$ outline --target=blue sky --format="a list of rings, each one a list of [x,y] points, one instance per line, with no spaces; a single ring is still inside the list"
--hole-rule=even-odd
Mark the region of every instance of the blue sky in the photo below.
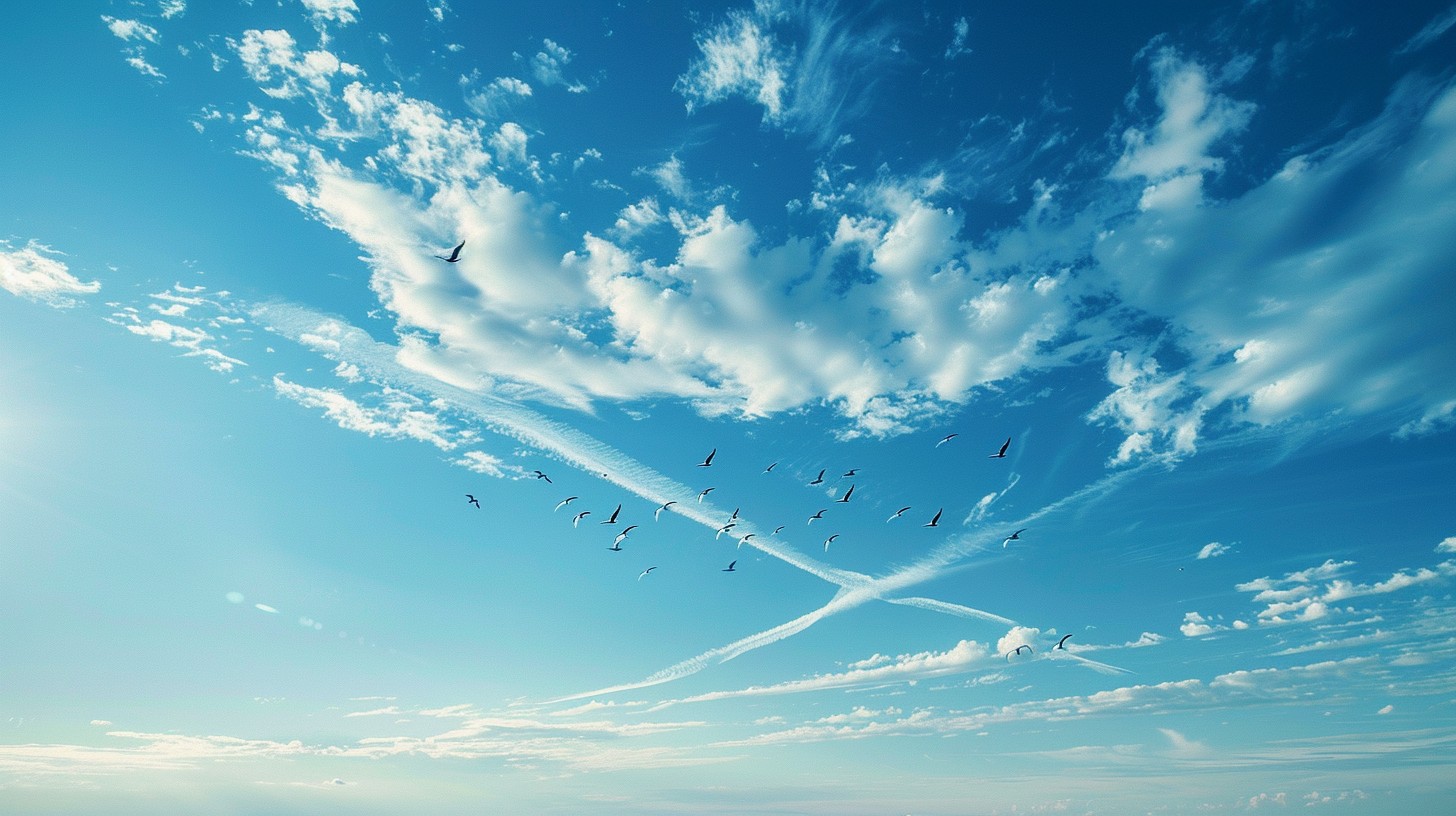
[[[541,3],[137,0],[0,8],[0,190],[0,809],[19,812],[956,814],[1319,811],[1359,814],[1435,812],[1456,804],[1456,517],[1456,348],[1449,305],[1456,296],[1456,8],[1446,4],[1097,4]]]

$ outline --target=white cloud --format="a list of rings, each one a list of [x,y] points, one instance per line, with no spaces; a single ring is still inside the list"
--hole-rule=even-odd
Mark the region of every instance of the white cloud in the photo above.
[[[531,97],[533,93],[531,86],[523,80],[513,77],[498,77],[483,86],[479,86],[480,78],[478,71],[470,75],[460,77],[460,83],[465,92],[465,100],[468,107],[478,115],[492,119],[502,117],[510,110],[512,105],[520,100]]]
[[[622,209],[614,226],[615,234],[624,239],[630,239],[648,228],[662,223],[666,220],[659,208],[655,198],[647,197]]]
[[[359,66],[342,61],[333,53],[324,49],[300,51],[293,36],[285,30],[264,30],[250,29],[244,32],[241,42],[229,41],[239,57],[249,77],[259,84],[264,93],[277,98],[287,99],[299,96],[305,88],[317,95],[328,94],[332,89],[332,80],[337,76],[352,77],[362,75],[363,71]]]
[[[159,34],[156,28],[136,20],[114,18],[109,16],[101,16],[112,34],[123,41],[143,41],[153,43],[159,42]]]
[[[1223,627],[1216,626],[1207,618],[1195,611],[1185,612],[1184,623],[1179,627],[1181,633],[1188,637],[1199,637],[1214,633]]]
[[[356,22],[359,9],[354,0],[298,0],[308,12],[316,25],[330,22],[345,25]]]
[[[498,478],[506,478],[521,473],[521,469],[513,466],[507,466],[505,462],[498,457],[479,451],[465,451],[460,459],[455,460],[455,464],[462,466],[474,472]]]
[[[1431,20],[1396,51],[1397,54],[1410,53],[1424,48],[1437,40],[1456,24],[1456,6],[1453,6]]]
[[[588,90],[586,85],[579,81],[567,78],[564,72],[566,67],[572,61],[573,53],[567,48],[548,38],[543,40],[543,49],[531,58],[530,64],[534,77],[544,86],[564,86],[569,93],[582,93]]]
[[[1388,715],[1394,711],[1394,706],[1390,704],[1387,704],[1377,711],[1377,714],[1382,715]]]
[[[98,281],[82,282],[71,274],[67,265],[54,256],[61,254],[51,248],[32,240],[22,249],[12,250],[8,242],[0,240],[0,287],[14,295],[60,307],[74,306],[77,302],[71,295],[93,294],[100,291],[101,285]]]
[[[274,375],[273,386],[277,393],[306,407],[322,409],[326,417],[333,420],[342,428],[376,436],[396,438],[410,438],[429,443],[442,450],[451,450],[459,444],[452,438],[453,430],[418,400],[391,389],[382,393],[383,405],[377,408],[364,406],[336,390],[309,387],[287,381],[280,375]]]
[[[969,23],[966,17],[959,17],[953,25],[954,36],[945,53],[946,59],[951,59],[962,54],[972,53],[972,49],[965,46],[969,32]]]
[[[1109,464],[1119,465],[1145,458],[1175,459],[1194,452],[1203,412],[1186,386],[1184,374],[1163,374],[1156,359],[1136,354],[1112,351],[1108,359],[1107,378],[1117,388],[1089,413],[1088,420],[1109,420],[1127,435],[1117,451],[1109,460]]]
[[[1452,536],[1444,539],[1436,545],[1435,551],[1445,553],[1456,553],[1456,536]]]
[[[165,19],[169,19],[183,15],[186,10],[186,0],[160,0],[159,9],[161,16]]]
[[[1230,550],[1230,546],[1217,542],[1211,542],[1203,546],[1197,554],[1196,558],[1202,560],[1217,557],[1226,553]]]
[[[108,727],[113,725],[112,721],[97,719],[92,719],[89,724],[93,726],[100,727]]]

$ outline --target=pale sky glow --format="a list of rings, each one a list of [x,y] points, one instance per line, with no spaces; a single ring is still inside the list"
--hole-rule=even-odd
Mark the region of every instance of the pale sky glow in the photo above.
[[[1312,811],[1380,816],[1456,809],[1456,332],[1456,24],[1449,0],[1371,7],[1274,4],[853,4],[764,0],[716,4],[90,0],[0,9],[0,86],[8,105],[0,174],[0,681],[0,812],[30,813],[1096,814]]]

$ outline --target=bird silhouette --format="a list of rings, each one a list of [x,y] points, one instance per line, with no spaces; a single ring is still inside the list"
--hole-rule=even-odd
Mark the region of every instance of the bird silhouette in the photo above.
[[[999,449],[996,453],[990,454],[987,458],[1004,458],[1011,442],[1011,438],[1008,438]]]
[[[586,516],[591,515],[591,511],[583,511],[575,516],[573,520],[573,526],[574,528],[578,526],[580,521]]]
[[[737,519],[739,515],[740,508],[735,508],[731,516],[729,521],[733,521]]]
[[[910,506],[905,506],[896,511],[895,513],[886,520],[887,522],[891,521],[900,517],[912,507]]]
[[[811,524],[813,520],[822,519],[824,514],[827,510],[821,509],[809,518],[806,524]]]
[[[704,461],[696,465],[699,467],[711,467],[713,458],[716,454],[716,448],[714,448],[707,456]]]
[[[830,543],[836,539],[841,535],[836,533],[825,539],[823,543],[824,550],[826,553],[829,548]]]
[[[668,501],[655,510],[654,515],[654,521],[658,520],[662,511],[677,503],[676,501]]]
[[[729,572],[735,572],[736,560],[730,562],[730,563],[726,568],[720,571]]]
[[[738,544],[738,548],[741,549],[742,545],[757,534],[751,533],[745,535],[740,538]]]
[[[460,259],[460,254],[465,242],[463,239],[458,245],[454,247],[449,257],[438,255],[433,256],[450,263],[457,263]]]
[[[1006,655],[1008,662],[1012,654],[1020,655],[1022,649],[1026,649],[1034,653],[1034,651],[1030,645],[1025,644],[1018,646],[1013,650],[1007,652]]]
[[[933,446],[937,448],[953,439],[958,436],[958,433],[952,433],[947,435],[937,442],[935,446]]]
[[[467,497],[468,503],[472,504],[478,509],[480,508],[480,504],[478,500],[471,494],[465,494]]]
[[[616,524],[622,505],[619,503],[608,519],[599,523],[604,525],[609,524]]]
[[[854,492],[855,486],[852,484],[846,493],[840,498],[835,501],[842,503],[846,503],[849,501],[852,494]]]
[[[1020,534],[1028,528],[1021,528],[1006,537],[1003,541],[1003,548],[1005,548],[1010,541],[1016,540],[1020,540]]]
[[[766,473],[772,472],[775,467],[780,463],[776,461],[766,467],[763,472]]]
[[[772,531],[771,535],[776,535],[784,529],[785,525],[780,525]]]
[[[1073,635],[1069,633],[1069,634],[1063,636],[1054,648],[1054,650],[1057,649],[1066,650],[1064,645],[1067,639],[1068,639]]]
[[[844,473],[841,477],[842,478],[852,477],[856,476],[858,472],[858,468],[852,468]]]
[[[721,537],[723,533],[727,532],[736,526],[736,522],[730,522],[717,529],[715,536],[715,540]]]
[[[631,531],[637,528],[637,525],[633,525],[628,527],[618,534],[614,540],[614,545],[619,545],[621,541],[628,537]]]
[[[717,488],[711,487],[706,489],[705,489],[699,493],[697,499],[698,503],[702,503],[703,499],[711,492]]]
[[[639,581],[644,577],[648,575],[652,572],[658,567],[653,566],[646,569],[641,573],[639,574],[638,579]]]
[[[548,484],[552,483],[551,479],[543,472],[539,470],[534,470],[533,474],[537,480],[545,480]]]
[[[937,512],[931,520],[923,526],[928,527],[938,527],[940,518],[941,518],[943,512],[943,508],[937,511]]]
[[[815,477],[816,478],[807,484],[811,486],[822,484],[825,470],[821,469],[820,473]]]
[[[614,542],[614,546],[606,548],[611,551],[618,552],[622,551],[622,548],[620,546],[620,542]]]
[[[576,496],[570,496],[558,503],[553,510],[553,512],[557,511],[571,502],[580,497]]]

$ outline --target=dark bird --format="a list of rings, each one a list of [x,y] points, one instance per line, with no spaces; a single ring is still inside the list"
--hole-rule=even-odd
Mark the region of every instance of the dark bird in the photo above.
[[[835,501],[842,503],[846,503],[849,501],[852,494],[854,492],[855,486],[852,484],[846,493],[840,498]]]
[[[958,436],[958,433],[952,433],[947,435],[937,442],[935,446],[937,448],[953,439]]]
[[[1026,649],[1034,653],[1034,651],[1030,645],[1024,644],[1017,647],[1013,650],[1006,653],[1006,656],[1009,662],[1011,655],[1015,654],[1019,656],[1022,649]]]
[[[735,508],[731,516],[729,521],[733,521],[737,519],[739,514],[740,508]]]
[[[558,503],[553,510],[553,512],[557,511],[571,502],[580,497],[576,496],[570,496]]]
[[[623,550],[620,546],[620,542],[614,542],[613,546],[608,548],[610,551],[619,552]]]
[[[834,534],[829,537],[825,540],[823,544],[825,553],[827,551],[831,542],[838,538],[840,534]]]
[[[625,529],[617,535],[614,541],[614,546],[619,545],[621,541],[628,537],[628,536],[632,530],[637,528],[637,525],[632,525]]]
[[[857,468],[854,468],[849,470],[842,474],[841,478],[844,478],[856,476],[858,471]]]
[[[736,560],[730,562],[730,563],[726,568],[720,571],[729,572],[735,572]]]
[[[616,524],[622,505],[619,503],[607,520],[600,522],[600,524]]]
[[[827,510],[821,509],[809,518],[806,524],[811,524],[813,520],[822,519],[824,514]]]
[[[721,537],[723,533],[727,532],[736,526],[736,522],[730,522],[718,529],[715,535],[715,540]]]
[[[697,467],[711,467],[713,458],[716,454],[716,447],[708,455],[703,462],[699,463]]]
[[[543,472],[539,470],[534,470],[533,473],[535,477],[539,480],[545,480],[548,484],[552,483],[551,479]]]
[[[573,520],[573,526],[574,528],[578,526],[580,521],[585,517],[591,514],[591,511],[583,511],[575,516]]]
[[[1065,650],[1065,645],[1066,640],[1070,638],[1073,634],[1064,635],[1053,649],[1060,649]]]
[[[808,483],[810,486],[822,484],[825,470],[821,470],[814,480]]]
[[[639,574],[638,579],[639,581],[644,577],[648,575],[658,567],[653,566],[646,569],[641,573]]]
[[[457,263],[460,259],[460,254],[465,242],[463,239],[458,245],[454,247],[449,257],[437,255],[433,256],[451,263]]]
[[[780,525],[774,529],[771,535],[776,535],[784,529],[784,525]]]
[[[937,511],[937,512],[931,520],[923,526],[928,527],[938,527],[939,521],[943,512],[943,508]]]
[[[698,503],[702,503],[703,499],[711,492],[717,488],[711,487],[706,489],[705,489],[698,494],[697,499]]]
[[[896,511],[892,516],[887,519],[887,522],[891,521],[900,517],[912,507],[909,506],[905,506]]]
[[[996,453],[990,454],[987,458],[1004,458],[1011,442],[1011,438],[1008,438],[999,449]]]
[[[478,500],[471,494],[465,494],[467,497],[468,503],[472,504],[478,509],[480,508],[480,504]]]
[[[658,520],[662,511],[677,503],[676,501],[668,501],[655,510],[654,515],[654,521]]]
[[[1003,548],[1005,548],[1010,541],[1016,540],[1020,540],[1020,534],[1028,528],[1022,528],[1007,536],[1003,541]]]
[[[741,546],[757,534],[749,533],[740,538],[738,544],[738,548],[741,549]]]
[[[772,472],[779,462],[776,461],[765,468],[763,472],[766,473]]]

